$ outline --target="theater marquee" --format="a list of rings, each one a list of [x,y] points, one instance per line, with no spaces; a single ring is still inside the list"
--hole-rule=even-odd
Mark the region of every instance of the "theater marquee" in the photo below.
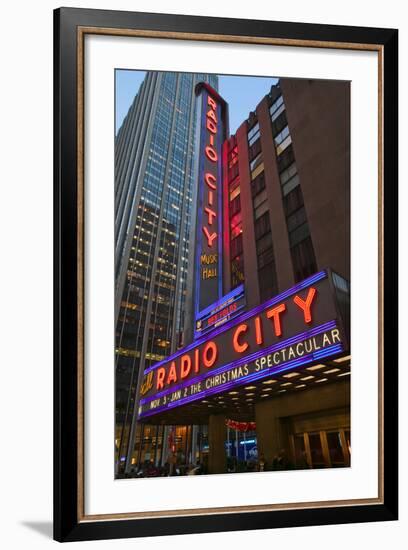
[[[220,394],[242,384],[268,378],[280,372],[301,367],[339,354],[348,347],[338,309],[330,273],[322,271],[262,304],[217,327],[211,329],[208,333],[164,360],[146,369],[143,395],[139,408],[139,418],[144,418],[216,394]]]

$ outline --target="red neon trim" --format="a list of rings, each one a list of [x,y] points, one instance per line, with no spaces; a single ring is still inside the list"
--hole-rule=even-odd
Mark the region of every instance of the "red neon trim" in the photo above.
[[[216,151],[211,145],[207,145],[205,148],[205,153],[208,159],[213,162],[217,162],[218,160],[218,155]]]
[[[240,344],[238,340],[241,333],[245,333],[248,329],[248,325],[246,324],[240,324],[236,329],[233,336],[233,346],[235,351],[239,353],[241,353],[247,350],[249,346],[250,345],[246,342]]]
[[[310,287],[305,301],[300,296],[296,295],[293,299],[294,303],[303,311],[305,323],[312,323],[311,306],[312,302],[315,296],[317,291],[314,287]]]
[[[164,385],[164,380],[166,372],[165,368],[162,367],[157,370],[156,381],[156,390],[163,389]]]
[[[202,358],[204,366],[208,368],[212,367],[216,361],[218,356],[218,349],[216,343],[213,341],[209,341],[205,346],[202,353]],[[210,355],[209,357],[209,353],[210,351]]]
[[[180,364],[180,375],[181,379],[183,379],[187,377],[190,373],[191,369],[191,359],[189,355],[184,355],[181,357]]]
[[[213,174],[206,172],[204,178],[205,182],[211,189],[215,190],[217,189],[215,184],[216,182],[216,178]]]
[[[215,232],[214,232],[210,235],[209,231],[208,231],[207,227],[203,227],[202,229],[207,239],[208,246],[211,247],[214,241],[217,237],[217,233]]]
[[[283,303],[271,309],[266,312],[266,315],[268,319],[273,319],[274,327],[274,331],[276,336],[281,336],[282,334],[281,324],[280,319],[280,314],[284,312],[286,309],[286,305]]]
[[[256,342],[259,346],[260,345],[263,343],[263,335],[262,328],[261,319],[259,316],[255,318],[255,324],[256,338]]]

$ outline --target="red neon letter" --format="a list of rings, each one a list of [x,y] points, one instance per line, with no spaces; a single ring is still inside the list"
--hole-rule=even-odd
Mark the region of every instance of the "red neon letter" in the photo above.
[[[205,211],[208,215],[208,221],[209,225],[212,225],[213,220],[216,216],[217,215],[216,212],[211,209],[207,207],[205,207]]]
[[[161,368],[159,368],[157,372],[156,385],[156,389],[158,390],[163,388],[164,386],[164,379],[166,371],[165,370],[162,366]]]
[[[282,334],[280,319],[280,313],[283,313],[286,309],[286,305],[283,303],[269,310],[268,310],[266,314],[268,319],[273,318],[274,326],[274,331],[276,336],[281,336]]]
[[[214,109],[218,108],[216,103],[212,97],[208,96],[208,105],[209,105]]]
[[[210,173],[206,173],[204,178],[205,182],[211,189],[216,190],[216,184],[215,186],[216,181],[216,177],[212,174]]]
[[[237,327],[237,328],[234,333],[233,340],[233,346],[235,351],[239,353],[241,353],[245,351],[249,346],[250,345],[246,342],[245,342],[241,344],[239,343],[238,339],[241,333],[245,333],[248,329],[248,325],[246,324],[242,324]]]
[[[311,310],[311,305],[316,293],[316,289],[314,287],[310,287],[305,301],[297,295],[293,298],[294,303],[300,307],[303,311],[305,323],[311,323],[312,319]]]
[[[186,378],[189,374],[191,370],[191,360],[189,355],[184,355],[181,357],[180,370],[180,375],[181,379],[182,379]]]
[[[167,378],[166,383],[168,385],[173,382],[176,382],[177,380],[177,375],[176,368],[174,360],[171,364]]]
[[[208,201],[210,206],[214,205],[213,204],[213,191],[210,190],[208,194]]]
[[[256,342],[259,346],[260,345],[263,343],[263,337],[261,321],[260,317],[259,316],[255,318],[255,324],[256,338]]]
[[[216,151],[215,150],[212,146],[206,146],[205,151],[207,158],[213,162],[215,162],[218,160],[218,156]]]
[[[211,119],[216,123],[218,122],[217,119],[216,115],[214,111],[215,110],[210,109],[207,113],[207,118],[210,119]]]
[[[206,124],[207,128],[212,134],[216,134],[217,133],[217,129],[216,125],[212,120],[208,119]]]
[[[202,355],[203,362],[205,367],[209,368],[213,366],[217,358],[218,354],[217,346],[216,346],[215,342],[211,341],[205,345],[205,346],[203,350]]]
[[[214,232],[210,235],[208,230],[207,227],[203,227],[203,231],[205,235],[207,238],[208,246],[211,247],[212,247],[213,241],[217,238],[217,234],[218,233]]]
[[[196,373],[199,372],[199,350],[197,347],[194,352],[195,361],[194,362],[194,370]]]

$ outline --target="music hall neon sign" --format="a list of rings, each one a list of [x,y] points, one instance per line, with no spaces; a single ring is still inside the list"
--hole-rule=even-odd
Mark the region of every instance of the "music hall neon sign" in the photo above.
[[[196,242],[195,315],[197,321],[200,317],[200,313],[212,304],[217,302],[222,296],[222,238],[222,196],[221,173],[221,145],[225,138],[225,102],[209,85],[201,83],[197,88],[196,94],[200,96],[201,120],[199,135],[200,142],[199,153],[199,163],[197,217]]]

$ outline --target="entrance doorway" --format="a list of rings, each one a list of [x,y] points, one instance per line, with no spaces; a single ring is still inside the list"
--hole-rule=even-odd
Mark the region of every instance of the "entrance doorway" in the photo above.
[[[288,419],[289,437],[292,459],[297,468],[312,468],[345,467],[350,466],[351,450],[350,419],[348,411],[337,409],[328,411],[323,414],[307,414]]]
[[[293,455],[295,464],[297,468],[315,468],[338,467],[346,467],[350,465],[350,430],[339,429],[339,430],[312,432],[306,432],[290,436]]]

